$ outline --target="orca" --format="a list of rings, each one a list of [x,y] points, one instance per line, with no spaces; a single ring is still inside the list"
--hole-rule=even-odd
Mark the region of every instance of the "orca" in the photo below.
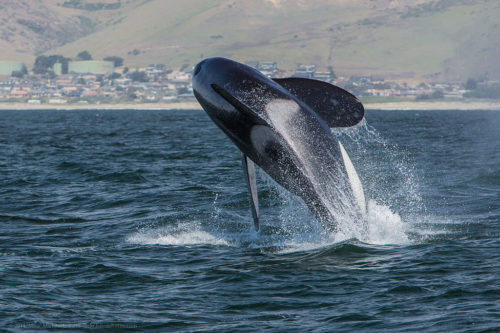
[[[255,173],[255,164],[262,169],[281,186],[304,201],[315,217],[328,229],[335,231],[337,227],[336,215],[354,209],[361,220],[366,212],[366,204],[361,182],[347,153],[337,138],[332,134],[331,127],[345,127],[354,126],[364,118],[364,107],[356,97],[343,89],[322,81],[295,77],[270,79],[254,68],[226,58],[216,57],[203,60],[195,66],[192,79],[194,95],[213,122],[223,131],[242,153],[242,162],[249,193],[251,210],[256,231],[260,231],[260,218],[257,185]]]

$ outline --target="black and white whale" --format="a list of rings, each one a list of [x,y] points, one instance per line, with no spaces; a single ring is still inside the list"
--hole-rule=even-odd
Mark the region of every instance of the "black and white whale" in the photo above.
[[[363,190],[358,176],[343,146],[332,134],[330,127],[344,127],[353,126],[360,122],[364,115],[363,105],[355,96],[340,88],[322,81],[300,78],[269,79],[257,70],[243,64],[224,58],[208,58],[197,64],[193,73],[193,85],[194,95],[209,116],[236,145],[242,151],[243,165],[250,196],[250,203],[256,231],[260,229],[258,197],[254,163],[261,168],[279,184],[287,190],[303,199],[311,211],[322,224],[333,230],[336,228],[336,216],[353,210],[361,218],[365,214],[366,206]]]

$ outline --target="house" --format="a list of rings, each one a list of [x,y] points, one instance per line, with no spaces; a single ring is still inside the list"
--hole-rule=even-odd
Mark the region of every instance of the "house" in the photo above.
[[[68,63],[68,73],[87,74],[92,74],[111,75],[114,71],[114,62],[110,61],[100,61],[90,60],[88,61],[72,61]]]
[[[324,82],[332,83],[333,81],[333,73],[331,72],[316,72],[313,74],[313,78],[317,80],[326,81]]]
[[[298,66],[295,72],[292,76],[295,77],[309,78],[313,78],[316,71],[316,66],[314,65],[305,65],[303,64]]]
[[[256,69],[259,69],[259,61],[246,61],[245,64],[246,65]]]
[[[22,73],[26,71],[26,67],[25,67],[24,63],[20,62],[10,61],[0,61],[0,75],[2,75],[11,76],[13,72],[20,72]]]

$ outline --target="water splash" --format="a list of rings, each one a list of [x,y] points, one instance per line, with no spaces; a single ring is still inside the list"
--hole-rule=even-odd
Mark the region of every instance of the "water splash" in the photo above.
[[[399,213],[392,210],[389,206],[377,203],[374,199],[367,200],[367,213],[362,221],[357,214],[347,214],[343,216],[339,215],[338,228],[334,231],[324,228],[323,224],[316,220],[302,201],[288,192],[279,188],[267,175],[263,174],[262,178],[271,186],[276,187],[279,200],[281,200],[280,213],[276,221],[266,221],[270,230],[266,233],[266,227],[264,223],[263,233],[267,239],[275,242],[275,246],[281,246],[285,252],[300,250],[308,250],[328,246],[355,239],[364,243],[379,245],[390,244],[408,244],[410,240],[407,234],[410,224],[402,219]],[[275,236],[270,235],[271,231]],[[357,208],[353,205],[353,210]]]
[[[349,128],[336,129],[332,132],[347,148],[349,154],[361,179],[367,199],[367,213],[363,218],[358,214],[356,204],[347,196],[342,196],[342,191],[337,188],[332,190],[330,194],[331,200],[342,201],[342,204],[332,204],[337,227],[334,232],[326,228],[314,218],[305,204],[299,199],[275,184],[273,180],[263,172],[257,174],[267,187],[273,187],[279,201],[280,213],[278,219],[274,221],[272,231],[279,236],[279,243],[288,245],[294,248],[309,248],[311,244],[321,247],[352,239],[371,244],[408,244],[410,240],[407,234],[411,226],[411,217],[422,212],[423,205],[418,190],[418,181],[409,159],[405,152],[385,140],[371,127],[364,120],[357,126]],[[391,175],[391,179],[384,179],[381,175],[387,175],[387,170],[394,170]],[[348,207],[342,211],[335,211],[333,207]]]
[[[372,127],[364,120],[356,126],[345,128],[335,128],[332,132],[346,147],[360,177],[368,200],[367,204],[366,227],[360,234],[350,234],[361,241],[372,244],[405,244],[411,241],[408,236],[414,216],[423,214],[425,207],[419,191],[419,181],[408,153],[386,140]]]
[[[146,245],[180,245],[184,246],[195,245],[228,245],[228,243],[223,239],[202,229],[200,223],[194,222],[187,223],[181,223],[174,225],[170,225],[154,228],[150,228],[142,229],[128,236],[126,240],[128,243]]]
[[[373,199],[368,202],[367,225],[366,239],[362,239],[362,241],[372,244],[376,244],[380,245],[387,244],[408,244],[410,241],[407,235],[407,224],[403,221],[398,213],[393,212],[386,206],[377,204]]]
[[[426,209],[420,194],[419,181],[415,168],[408,153],[399,147],[385,139],[363,119],[361,123],[354,127],[333,129],[333,133],[342,141],[351,158],[362,181],[365,192],[368,198],[374,199],[380,204],[396,209],[404,214],[403,219],[411,215],[421,215]],[[392,169],[392,174],[386,171]]]
[[[377,245],[394,244],[407,244],[418,237],[410,235],[416,231],[412,224],[413,216],[421,216],[424,208],[418,189],[418,181],[407,154],[396,146],[389,143],[379,135],[377,131],[363,120],[358,126],[333,130],[333,134],[339,139],[346,148],[362,182],[367,200],[367,212],[363,219],[356,213],[355,203],[343,204],[344,207],[352,207],[352,211],[335,212],[338,228],[333,232],[313,216],[304,202],[279,186],[263,170],[257,169],[260,195],[264,194],[265,199],[261,201],[262,229],[260,233],[253,232],[253,225],[250,215],[235,208],[234,198],[227,199],[232,203],[221,202],[221,198],[216,192],[212,206],[212,211],[203,222],[179,221],[171,225],[150,228],[138,231],[127,238],[128,242],[140,244],[179,245],[219,245],[258,249],[266,252],[281,253],[311,250],[330,246],[355,239],[364,243]],[[383,178],[388,169],[393,170],[390,179]],[[351,200],[347,196],[337,195],[337,200]],[[339,194],[337,190],[331,192]]]

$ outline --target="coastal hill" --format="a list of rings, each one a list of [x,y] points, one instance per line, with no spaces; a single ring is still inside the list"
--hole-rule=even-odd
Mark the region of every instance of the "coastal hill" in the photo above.
[[[223,0],[4,0],[0,5],[0,36],[1,60],[23,60],[30,66],[38,54],[60,54],[67,57],[75,57],[81,50],[88,50],[96,60],[108,56],[124,57],[126,67],[142,66],[152,63],[163,63],[170,67],[191,66],[202,58],[218,55],[243,60],[277,61],[280,68],[294,69],[300,63],[316,64],[320,68],[333,67],[337,73],[348,75],[358,74],[377,75],[390,79],[441,80],[500,80],[500,36],[499,32],[500,2],[492,0]]]

